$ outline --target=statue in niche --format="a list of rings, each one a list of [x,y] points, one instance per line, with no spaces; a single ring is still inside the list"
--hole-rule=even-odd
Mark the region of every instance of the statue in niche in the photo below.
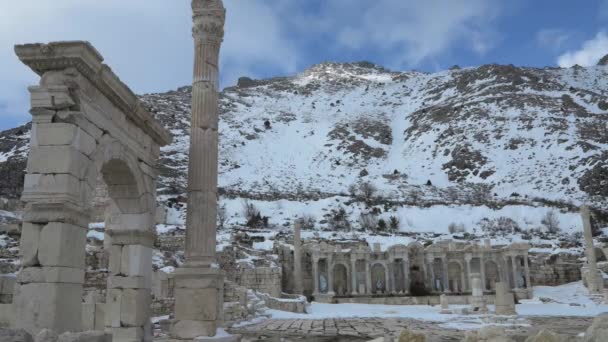
[[[320,291],[323,293],[327,292],[328,288],[328,283],[326,278],[325,275],[321,274],[320,277]]]

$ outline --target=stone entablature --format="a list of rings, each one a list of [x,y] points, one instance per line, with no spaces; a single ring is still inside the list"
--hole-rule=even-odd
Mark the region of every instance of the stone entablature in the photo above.
[[[311,256],[313,285],[312,293],[315,299],[327,300],[336,297],[419,295],[436,294],[468,294],[472,292],[472,275],[478,273],[484,293],[493,293],[497,282],[504,281],[516,294],[518,298],[529,298],[531,294],[530,276],[528,258],[529,245],[516,243],[508,246],[490,246],[488,242],[483,245],[450,241],[446,241],[433,244],[425,247],[418,243],[391,246],[383,252],[378,244],[372,250],[364,243],[346,248],[338,244],[329,244],[325,242],[305,244],[305,248]]]

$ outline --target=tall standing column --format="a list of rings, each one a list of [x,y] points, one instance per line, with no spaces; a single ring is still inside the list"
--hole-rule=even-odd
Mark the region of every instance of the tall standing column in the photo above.
[[[526,285],[526,289],[532,289],[531,279],[530,274],[528,258],[528,255],[524,255],[524,261],[525,275]]]
[[[448,264],[447,257],[443,256],[445,257],[442,257],[443,279],[443,292],[446,293],[452,292],[450,290],[449,283],[449,279]]]
[[[465,255],[466,267],[466,284],[463,284],[464,288],[465,286],[466,291],[472,291],[471,280],[471,264],[472,256],[470,255]]]
[[[516,255],[512,255],[511,257],[512,269],[513,274],[514,286],[515,289],[519,289],[519,286],[517,274],[517,263],[516,265],[517,260]]]
[[[372,282],[371,275],[370,264],[368,259],[365,259],[365,267],[366,287],[366,292],[367,294],[371,294],[372,292]]]
[[[588,207],[584,206],[580,209],[583,225],[584,235],[586,247],[587,264],[587,286],[590,293],[600,293],[602,289],[600,288],[598,280],[598,272],[592,232],[590,218],[590,211]]]
[[[351,255],[351,284],[352,282],[351,288],[351,294],[353,295],[357,295],[358,293],[358,288],[357,271],[357,267],[356,269],[357,263],[357,259],[356,255]]]
[[[188,179],[188,205],[186,225],[185,256],[185,265],[175,273],[175,320],[173,328],[173,336],[178,339],[190,339],[215,336],[223,320],[223,272],[215,266],[218,168],[218,109],[219,87],[219,55],[224,33],[225,11],[222,0],[192,0],[193,18],[193,32],[195,56],[193,84],[192,89],[192,108]]]
[[[319,277],[318,264],[319,260],[317,256],[313,256],[313,266],[312,264],[313,272],[313,277],[314,289],[313,296],[317,296],[320,292],[319,291]]]
[[[301,226],[300,222],[296,222],[294,226],[294,268],[293,266],[295,284],[294,285],[294,292],[299,295],[303,295],[303,284],[302,263],[301,256],[302,252],[301,250],[302,246],[301,241]]]
[[[408,294],[411,286],[410,280],[410,276],[409,271],[410,271],[409,262],[409,257],[408,259],[407,257],[403,259],[403,263],[404,271],[403,269],[404,275],[404,293],[407,294]]]

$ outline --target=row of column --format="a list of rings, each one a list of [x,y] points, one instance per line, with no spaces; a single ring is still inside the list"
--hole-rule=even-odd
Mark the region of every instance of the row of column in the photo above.
[[[391,272],[389,264],[397,265],[396,260],[402,260],[403,276],[404,281],[401,293],[409,293],[410,284],[409,269],[409,259],[398,259],[391,260],[388,264],[381,262],[372,263],[369,259],[363,258],[351,258],[350,270],[347,269],[347,283],[350,274],[350,294],[355,295],[362,295],[373,294],[372,290],[375,284],[372,283],[372,266],[377,265],[381,265],[384,271],[383,288],[383,292],[388,293],[397,294],[397,281],[394,269]],[[330,257],[326,258],[315,258],[313,262],[314,294],[320,294],[321,290],[319,287],[320,276],[319,265],[319,260],[326,260],[327,266],[327,290],[326,294],[331,295],[335,295],[334,290],[334,267],[333,258]],[[361,293],[357,276],[357,261],[365,261],[365,290]]]
[[[407,258],[398,259],[394,258],[387,262],[372,262],[368,259],[352,256],[350,262],[350,272],[347,267],[347,279],[350,275],[350,295],[363,295],[372,294],[376,284],[372,284],[372,265],[382,265],[384,273],[382,292],[395,294],[400,293],[408,294],[411,280],[410,273],[410,264]],[[531,288],[529,264],[526,256],[513,254],[506,256],[506,267],[499,262],[495,262],[498,275],[496,281],[506,281],[511,284],[514,290]],[[427,258],[424,271],[431,286],[432,292],[450,293],[449,261],[447,257]],[[326,260],[327,270],[327,294],[334,295],[334,259],[330,256],[325,258],[314,258],[313,264],[314,288],[315,295],[321,293],[319,286],[320,277],[319,260]],[[460,264],[460,286],[456,286],[455,290],[459,292],[471,292],[471,284],[470,277],[472,273],[471,263],[474,258],[467,255],[464,269]],[[357,274],[357,264],[360,260],[365,262],[365,290],[361,292]],[[483,259],[479,258],[479,271],[483,289],[487,291],[486,264]],[[435,275],[435,259],[442,259],[442,274],[440,279]],[[398,265],[403,268],[403,287],[397,286],[401,279],[397,279],[396,272]],[[524,261],[523,269],[524,275],[518,274],[518,257],[522,257]],[[525,284],[519,280],[522,276]],[[396,263],[399,259],[402,263]],[[512,272],[511,276],[506,272]],[[509,261],[511,266],[509,271]]]

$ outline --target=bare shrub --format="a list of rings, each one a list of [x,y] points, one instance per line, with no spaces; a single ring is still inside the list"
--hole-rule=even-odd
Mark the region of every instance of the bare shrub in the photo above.
[[[258,215],[260,215],[260,212],[256,206],[248,200],[244,199],[242,203],[243,211],[243,215],[247,222],[248,221],[252,218]]]
[[[378,221],[377,216],[371,213],[362,213],[359,217],[358,222],[361,229],[365,231],[371,231],[375,230],[378,226]]]
[[[464,224],[449,223],[448,229],[449,233],[453,234],[458,233],[464,233],[466,230]]]
[[[337,210],[332,210],[328,221],[328,225],[330,229],[335,230],[350,230],[351,226],[346,211],[342,206]]]
[[[560,230],[559,224],[560,224],[556,213],[552,210],[551,210],[547,212],[547,214],[542,218],[541,222],[545,227],[549,233],[553,234],[557,234]]]
[[[363,182],[359,187],[359,189],[360,193],[364,200],[369,201],[371,200],[376,193],[377,192],[377,188],[372,184],[368,182]]]
[[[510,218],[506,217],[499,217],[499,218],[491,220],[487,218],[482,219],[479,224],[483,232],[484,232],[491,236],[512,234],[521,232],[521,228],[519,226],[515,221]]]
[[[217,218],[218,228],[222,229],[225,228],[225,224],[227,220],[227,215],[228,217],[226,206],[224,205],[220,205],[218,208],[217,214]]]
[[[316,223],[317,222],[315,217],[311,215],[303,215],[299,220],[302,229],[311,230],[315,229]]]
[[[394,216],[391,216],[389,219],[389,227],[391,232],[398,232],[400,228],[400,222],[398,218]]]

